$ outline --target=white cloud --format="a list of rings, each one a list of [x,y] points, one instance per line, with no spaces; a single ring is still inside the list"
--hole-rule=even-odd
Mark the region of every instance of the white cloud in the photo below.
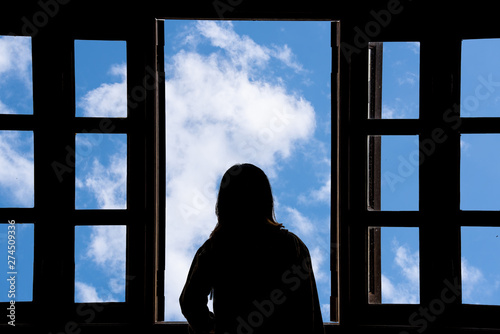
[[[303,194],[298,197],[299,202],[307,204],[310,203],[330,203],[331,195],[331,176],[329,175],[328,177],[320,187],[312,190],[306,195]]]
[[[238,35],[233,29],[233,24],[230,22],[222,22],[218,24],[212,21],[199,21],[196,27],[202,36],[208,39],[212,45],[223,49],[228,52],[231,62],[246,71],[250,70],[253,66],[262,66],[270,59],[269,50],[265,47],[259,45],[253,41],[250,37]]]
[[[414,290],[410,285],[406,284],[398,283],[393,283],[386,275],[382,275],[381,281],[382,287],[382,299],[383,303],[406,304],[413,304],[418,303],[418,300]]]
[[[395,239],[394,243],[395,257],[394,261],[396,265],[400,268],[401,272],[408,281],[412,284],[418,285],[419,281],[419,253],[417,252],[411,253],[411,252],[408,246],[399,245]]]
[[[393,262],[398,270],[398,275],[403,279],[397,279],[391,278],[386,275],[382,274],[381,280],[382,288],[382,299],[383,303],[391,303],[414,304],[419,302],[419,252],[414,252],[412,253],[407,245],[400,245],[396,239],[394,239],[392,250],[394,254],[394,258]]]
[[[315,230],[313,223],[306,217],[300,213],[297,209],[289,207],[284,207],[285,211],[288,215],[286,221],[288,226],[290,226],[290,230],[295,231],[299,237],[303,237],[310,236]]]
[[[323,185],[318,190],[314,190],[311,194],[313,199],[317,201],[324,202],[330,202],[331,194],[331,177],[329,177]]]
[[[330,312],[330,308],[331,308],[330,304],[322,304],[321,307],[321,311],[324,318],[325,318],[325,314],[328,319],[329,319]]]
[[[4,37],[0,37],[0,84],[5,82],[6,79],[13,78],[20,80],[31,90],[31,42],[30,38],[26,37],[2,36]]]
[[[104,209],[121,209],[126,208],[126,189],[127,167],[127,159],[126,154],[117,153],[109,157],[109,165],[105,167],[99,159],[94,159],[91,170],[83,179],[77,179],[75,184],[77,188],[85,188],[91,192],[96,199],[99,208]],[[79,144],[84,142],[79,140]]]
[[[89,117],[127,117],[127,86],[126,81],[127,75],[125,63],[120,65],[113,65],[110,69],[109,75],[120,78],[119,82],[113,83],[102,83],[99,87],[87,92],[77,103],[78,107],[84,111],[82,116]]]
[[[13,110],[8,106],[1,101],[0,102],[0,114],[13,114],[16,112]]]
[[[266,65],[271,58],[275,58],[298,73],[305,71],[303,67],[298,61],[296,56],[288,45],[273,45],[269,47],[258,44],[248,36],[244,35],[239,35],[234,31],[232,22],[222,22],[218,23],[211,21],[199,21],[196,26],[197,29],[202,36],[208,39],[213,46],[223,49],[229,56],[228,58],[233,66],[252,74],[256,70]],[[187,42],[201,41],[190,33]]]
[[[400,86],[403,85],[408,84],[412,86],[418,83],[418,74],[417,74],[410,72],[405,72],[405,74],[397,79],[398,83]]]
[[[408,48],[416,54],[419,54],[420,52],[420,42],[407,42],[407,44]]]
[[[93,226],[89,245],[87,249],[86,255],[98,265],[105,269],[110,273],[116,273],[117,276],[123,276],[125,272],[126,248],[126,226]]]
[[[410,284],[394,283],[386,276],[382,274],[382,282],[381,280],[382,288],[382,299],[383,303],[396,304],[417,304],[419,299],[418,298],[418,291],[414,291],[416,290]]]
[[[470,149],[471,145],[470,143],[462,139],[460,139],[460,147],[462,151],[463,152],[464,152],[468,153],[469,149]],[[469,153],[468,155],[470,155]]]
[[[124,296],[126,280],[126,226],[92,226],[89,241],[85,253],[79,255],[83,259],[87,259],[91,261],[100,268],[108,285],[99,284],[99,290],[101,295],[99,295],[96,288],[91,284],[81,282],[84,280],[98,284],[94,278],[89,278],[82,273],[86,270],[82,267],[89,265],[84,262],[79,264],[81,273],[75,283],[75,299],[79,302],[109,302],[118,301],[117,296]]]
[[[22,108],[26,107],[26,99],[30,100],[32,93],[31,56],[31,43],[29,37],[11,36],[2,36],[0,39],[0,90],[2,101],[0,101],[0,114],[13,114],[17,112],[23,113],[23,111],[15,110],[17,107]],[[15,103],[9,103],[8,99],[15,100]],[[16,95],[15,99],[12,95]]]
[[[81,303],[90,302],[95,302],[99,303],[108,302],[116,302],[117,300],[108,295],[104,298],[100,297],[95,287],[91,285],[81,282],[76,281],[75,284],[75,300]]]
[[[92,286],[81,282],[75,282],[75,295],[76,293],[75,299],[79,302],[103,302],[103,300],[99,297],[95,287]]]
[[[321,266],[322,266],[325,260],[325,254],[327,254],[323,248],[322,250],[320,246],[315,246],[314,248],[310,249],[310,251],[311,261],[316,282],[326,281],[329,279],[329,275],[325,272],[321,270]]]
[[[33,145],[32,141],[24,142],[29,140],[21,136],[20,132],[14,131],[0,131],[0,189],[2,189],[2,193],[6,198],[10,198],[9,202],[15,206],[19,205],[25,207],[34,205],[34,172]]]
[[[386,105],[383,105],[382,108],[382,118],[384,119],[388,119],[401,118],[403,118],[399,116],[398,117],[396,108]]]
[[[208,41],[218,52],[206,55],[184,50],[178,52],[167,66],[170,76],[166,84],[167,104],[167,218],[168,224],[166,234],[167,251],[166,276],[166,318],[183,320],[178,305],[178,299],[186,278],[188,269],[197,248],[208,237],[216,222],[214,210],[218,182],[225,170],[235,163],[250,162],[260,166],[272,179],[279,174],[278,162],[288,158],[297,150],[297,145],[312,138],[315,128],[315,113],[311,104],[301,96],[291,93],[278,81],[271,82],[264,79],[269,60],[276,55],[276,50],[258,44],[249,37],[236,34],[230,22],[219,23],[206,21],[197,23],[195,31],[188,35],[190,44]],[[294,223],[306,233],[312,228],[312,224],[296,210],[290,208],[288,212]],[[288,60],[291,67],[293,58],[291,51],[283,51],[282,61]],[[318,252],[315,262],[323,261]]]
[[[280,60],[287,66],[293,69],[297,72],[303,72],[304,70],[303,66],[296,60],[296,57],[288,46],[289,45],[285,45],[281,47],[279,46],[274,46],[274,50],[271,54],[275,57]]]
[[[474,300],[474,294],[478,292],[478,289],[480,289],[482,284],[484,284],[485,280],[484,276],[480,269],[473,266],[469,264],[468,260],[464,257],[462,257],[461,262],[462,286],[463,303],[469,303]]]

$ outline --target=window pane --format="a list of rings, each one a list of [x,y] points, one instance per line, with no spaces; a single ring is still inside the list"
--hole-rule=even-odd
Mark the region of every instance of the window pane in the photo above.
[[[0,207],[19,207],[26,208],[34,206],[34,155],[33,132],[29,131],[0,131]]]
[[[121,41],[75,40],[75,79],[76,117],[127,117],[127,93],[126,42]]]
[[[194,254],[215,227],[216,219],[214,212],[219,181],[223,173],[235,163],[250,162],[262,168],[270,179],[276,201],[275,207],[277,220],[299,236],[307,245],[311,253],[324,320],[329,322],[330,292],[330,188],[331,98],[330,75],[331,69],[330,22],[264,22],[166,21],[167,118],[167,233],[166,237],[165,320],[186,320],[180,312],[178,300]]]
[[[77,134],[75,145],[76,150],[75,159],[76,181],[75,206],[76,209],[126,209],[127,193],[126,183],[127,179],[127,134]]]
[[[461,199],[460,206],[462,210],[500,210],[500,203],[497,198],[500,198],[500,153],[497,151],[500,144],[500,135],[496,134],[463,134],[461,137],[461,152],[460,189]]]
[[[125,302],[126,275],[126,237],[127,231],[126,226],[75,226],[75,302]]]
[[[374,263],[375,260],[370,260],[370,264],[373,264],[376,269],[378,265],[381,270],[374,273],[374,279],[380,279],[381,291],[381,303],[386,304],[418,304],[420,299],[419,280],[419,228],[410,227],[382,227],[377,229],[380,230],[380,249],[373,250],[378,253],[372,255],[370,259],[376,259],[379,251],[380,253],[381,264]]]
[[[0,36],[0,114],[33,114],[32,62],[31,37],[17,36]]]
[[[419,209],[419,147],[418,136],[403,136],[390,135],[386,136],[368,136],[369,154],[369,160],[368,177],[370,186],[368,190],[368,207],[373,210],[394,211],[400,211],[407,210],[411,211]]]
[[[370,118],[395,119],[413,119],[419,117],[419,77],[420,55],[420,42],[384,42],[382,43],[370,43],[370,103],[374,103],[378,106],[371,106],[378,109],[378,111],[370,110]]]
[[[34,248],[34,224],[24,224],[16,223],[15,220],[11,220],[12,224],[8,221],[0,223],[0,246],[2,262],[2,275],[0,281],[0,302],[9,302],[14,299],[16,302],[23,301],[33,301],[33,270]]]
[[[461,117],[500,117],[500,63],[498,60],[500,56],[500,39],[477,39],[475,40],[463,40],[462,45],[461,70]]]
[[[500,259],[497,254],[500,254],[500,227],[462,227],[461,232],[462,262],[462,302],[468,304],[500,305],[500,270]]]

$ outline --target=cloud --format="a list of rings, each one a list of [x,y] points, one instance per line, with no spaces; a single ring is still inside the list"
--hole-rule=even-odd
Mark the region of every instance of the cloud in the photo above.
[[[481,287],[481,285],[485,283],[485,279],[483,274],[481,270],[469,264],[468,260],[464,257],[462,257],[461,262],[462,286],[463,303],[472,302],[477,299],[475,295]]]
[[[467,153],[468,156],[470,156],[470,152],[468,152],[471,146],[471,144],[463,139],[460,139],[460,146],[462,153]]]
[[[86,302],[103,302],[104,300],[100,298],[99,298],[98,294],[96,290],[93,286],[80,282],[76,281],[78,282],[75,282],[75,293],[76,295],[75,300],[79,302],[85,303]]]
[[[394,243],[395,255],[394,263],[400,268],[401,272],[408,281],[412,284],[418,284],[419,280],[419,253],[417,252],[411,253],[409,247],[405,246],[399,245],[395,239]]]
[[[307,195],[302,194],[298,198],[299,203],[309,204],[314,203],[318,203],[329,204],[331,197],[331,175],[329,175],[324,182],[319,188],[311,190]]]
[[[13,78],[22,81],[31,91],[31,64],[32,60],[31,47],[31,39],[27,37],[11,36],[0,37],[0,84],[4,84],[7,79]]]
[[[77,106],[82,109],[82,116],[87,117],[127,117],[127,86],[126,81],[127,75],[126,68],[126,64],[115,64],[110,69],[109,74],[113,77],[117,77],[120,81],[113,83],[102,83],[99,87],[89,91],[77,102]]]
[[[83,180],[78,179],[76,184],[78,188],[85,188],[96,198],[98,207],[102,209],[122,209],[126,208],[126,196],[127,158],[120,153],[110,156],[108,166],[104,166],[99,159],[93,159],[92,170],[87,174]]]
[[[261,46],[254,42],[250,37],[238,35],[233,29],[233,24],[230,22],[222,22],[218,24],[212,21],[198,21],[196,27],[199,33],[204,37],[214,46],[222,49],[226,51],[232,64],[245,71],[249,71],[256,66],[259,67],[263,66],[270,59],[269,50],[265,47]]]
[[[126,247],[126,226],[93,226],[90,238],[90,242],[86,254],[91,260],[101,267],[111,272],[117,273],[121,275],[125,273]]]
[[[222,22],[218,23],[211,21],[200,21],[196,23],[196,28],[202,37],[207,38],[211,45],[224,50],[228,55],[227,59],[235,67],[249,73],[253,73],[257,70],[267,65],[272,58],[279,60],[286,66],[298,73],[305,71],[303,67],[298,61],[291,48],[287,45],[276,45],[274,44],[269,47],[258,44],[248,36],[244,35],[238,35],[234,30],[234,25],[230,22]],[[190,34],[187,43],[195,41],[201,42],[201,39]]]
[[[1,36],[0,41],[0,114],[9,114],[20,113],[18,114],[32,113],[32,67],[31,40],[29,37],[13,36]]]
[[[409,49],[415,54],[420,54],[420,42],[407,42],[406,44]]]
[[[402,77],[397,78],[398,83],[400,86],[403,85],[407,84],[411,86],[413,86],[417,83],[418,83],[419,78],[418,74],[417,74],[410,72],[407,71]]]
[[[82,303],[90,302],[94,303],[113,302],[118,301],[112,297],[108,295],[104,298],[100,297],[98,293],[96,288],[91,285],[81,282],[77,281],[75,284],[75,301]]]
[[[414,304],[418,303],[418,297],[415,293],[414,289],[409,284],[399,283],[394,283],[386,276],[382,274],[381,280],[382,288],[382,303],[399,304]]]
[[[296,153],[301,144],[312,139],[316,126],[315,112],[311,103],[301,96],[288,90],[280,80],[266,79],[271,58],[282,57],[279,61],[293,67],[292,51],[284,47],[280,49],[259,45],[249,37],[238,35],[230,22],[219,23],[205,21],[197,23],[190,34],[184,34],[191,48],[178,51],[166,65],[169,77],[166,83],[167,109],[167,227],[166,235],[167,255],[165,284],[166,294],[166,320],[183,320],[178,305],[178,299],[186,278],[188,269],[196,250],[209,235],[216,222],[214,207],[219,179],[228,167],[238,162],[251,162],[260,166],[271,177],[271,182],[280,175],[279,163],[288,159]],[[297,210],[290,208],[285,211],[291,221],[284,223],[292,225],[306,233],[312,233],[312,223]],[[208,54],[197,53],[194,46],[209,43],[214,51]],[[315,262],[322,262],[321,252],[315,252]]]
[[[126,271],[126,226],[90,226],[90,233],[89,242],[85,250],[84,254],[77,254],[79,257],[79,272],[75,286],[75,300],[79,302],[115,302],[125,297]],[[100,275],[107,282],[107,286],[97,282],[96,277],[89,278],[83,273],[87,270],[90,270],[94,265],[99,269]],[[89,281],[99,287],[99,291],[92,284],[86,283]],[[81,262],[84,260],[91,261],[90,263],[86,262]]]
[[[292,230],[296,231],[299,236],[310,236],[315,230],[313,223],[306,217],[300,213],[297,209],[289,207],[285,207],[285,212],[287,213],[287,217],[286,221]]]
[[[395,98],[392,102],[386,103],[382,105],[382,118],[387,119],[391,119],[414,118],[418,113],[418,106],[413,103],[409,103],[404,101],[400,98]]]
[[[1,101],[0,102],[0,114],[14,114],[15,112],[15,111]]]
[[[392,251],[394,255],[393,263],[398,270],[397,273],[397,281],[393,278],[383,274],[381,278],[382,290],[382,303],[415,304],[419,302],[419,255],[418,251],[412,253],[410,249],[407,245],[400,245],[398,241],[394,238],[392,247]]]
[[[120,209],[126,208],[127,176],[127,145],[125,135],[95,134],[80,134],[76,136],[76,169],[77,171],[75,183],[76,187],[76,202],[77,208]]]
[[[33,135],[29,135],[25,132],[15,131],[0,131],[0,189],[2,189],[2,201],[6,206],[21,207],[30,207],[34,205],[34,168],[33,145]]]
[[[296,60],[296,57],[288,46],[289,45],[286,45],[282,46],[274,46],[274,50],[271,53],[274,57],[280,60],[287,66],[291,68],[297,72],[303,72],[304,70],[303,66]]]

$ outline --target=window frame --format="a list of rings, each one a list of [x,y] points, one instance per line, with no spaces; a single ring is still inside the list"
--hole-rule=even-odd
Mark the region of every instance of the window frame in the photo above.
[[[154,263],[154,252],[146,246],[152,239],[156,210],[155,161],[159,111],[157,100],[158,82],[156,75],[156,21],[141,19],[142,25],[136,35],[127,30],[113,29],[118,23],[108,19],[106,24],[93,27],[73,25],[63,22],[69,29],[59,29],[55,20],[51,26],[32,33],[33,98],[34,110],[32,115],[0,115],[0,129],[5,130],[29,130],[34,132],[35,190],[35,203],[33,208],[0,208],[1,221],[14,220],[18,223],[33,223],[35,228],[35,246],[33,280],[33,301],[16,303],[16,325],[26,328],[45,328],[50,331],[60,332],[83,329],[101,324],[140,323],[154,314],[153,293],[144,293],[153,289],[153,282],[148,284],[145,269]],[[74,43],[75,39],[112,40],[122,40],[127,42],[127,104],[128,114],[126,118],[108,118],[102,117],[88,118],[75,116],[74,66]],[[126,302],[108,303],[74,303],[74,273],[75,226],[125,225],[127,229]],[[127,133],[127,209],[75,210],[75,137],[77,133]],[[8,317],[3,317],[0,327],[7,326]],[[13,33],[1,28],[0,32],[5,36]],[[134,235],[145,236],[132,241]],[[144,305],[138,312],[135,305]],[[22,29],[14,35],[24,35]],[[0,303],[5,309],[8,303]],[[131,163],[135,160],[146,163]]]
[[[473,211],[461,211],[460,206],[460,135],[464,133],[500,133],[500,119],[460,117],[460,88],[461,44],[467,34],[452,34],[443,41],[423,34],[419,39],[403,32],[394,32],[372,38],[373,46],[364,48],[343,61],[343,69],[350,74],[341,85],[350,91],[365,92],[354,97],[343,94],[339,98],[349,102],[342,104],[341,115],[343,143],[340,147],[342,157],[340,173],[345,181],[340,196],[345,200],[340,208],[341,252],[349,254],[349,260],[344,261],[346,270],[341,271],[341,280],[345,283],[340,291],[348,291],[349,295],[341,301],[342,312],[341,323],[347,322],[362,326],[393,326],[394,330],[411,332],[432,326],[445,330],[471,328],[499,328],[494,319],[500,310],[498,305],[474,305],[462,303],[461,295],[445,300],[442,294],[461,285],[461,259],[460,230],[462,226],[497,226],[499,212]],[[420,41],[420,117],[416,119],[377,119],[375,110],[370,106],[379,94],[372,94],[374,85],[381,87],[377,77],[379,70],[370,68],[379,51],[370,54],[370,49],[377,48],[380,42]],[[380,248],[373,247],[374,227],[419,227],[420,271],[420,304],[381,304],[377,299],[377,282],[381,274],[377,269],[377,263],[380,259]],[[380,199],[380,179],[370,177],[374,173],[380,173],[380,143],[369,142],[366,137],[374,135],[419,135],[419,148],[422,160],[419,166],[419,211],[380,211],[376,209]],[[430,314],[429,319],[422,318],[422,309],[437,308],[443,304],[445,309]],[[349,32],[343,37],[348,41],[356,40],[355,29],[342,27]],[[427,155],[425,147],[430,142],[434,143],[433,151]],[[368,82],[369,75],[375,76],[373,85]],[[375,59],[375,64],[381,64],[380,59]],[[356,314],[364,314],[361,320]]]
[[[330,321],[324,322],[325,327],[338,326],[339,318],[339,251],[338,228],[338,220],[337,216],[339,201],[337,191],[331,191],[330,214],[330,269],[331,273],[330,296]],[[165,242],[164,238],[166,226],[166,217],[162,215],[157,231],[159,233],[157,237],[158,246],[157,279],[157,299],[158,303],[163,302],[161,305],[157,304],[157,324],[168,326],[176,326],[188,323],[185,322],[167,321],[163,321],[164,309],[164,285],[169,283],[164,281],[165,259]],[[332,19],[304,19],[312,22],[316,21],[331,22],[331,39],[330,43],[332,56],[331,61],[332,66],[331,75],[331,91],[337,96],[339,92],[339,86],[338,86],[340,75],[339,67],[340,63],[339,59],[340,55],[339,41],[340,21]],[[332,150],[333,155],[331,171],[332,179],[331,189],[337,189],[339,183],[336,171],[338,167],[338,155],[339,134],[338,121],[336,124],[331,126],[332,136],[331,134]],[[164,169],[160,168],[160,172],[164,176],[160,181],[161,185],[160,192],[166,199],[166,194],[165,190],[166,182],[165,177],[166,173],[166,146],[161,146],[158,159]],[[338,118],[339,99],[335,98],[331,105],[331,115]],[[165,79],[164,64],[158,65],[161,77]],[[160,143],[164,144],[165,128],[159,130],[161,140]],[[158,59],[163,59],[164,55],[162,50],[157,50]],[[163,34],[159,33],[157,38],[163,38],[162,41],[157,41],[159,46],[164,40]],[[280,20],[275,18],[263,18],[259,21]],[[165,96],[161,97],[161,90],[159,100],[163,103],[165,100]],[[165,211],[165,207],[161,207],[163,214]],[[165,124],[163,117],[160,124]],[[221,20],[216,18],[210,18],[210,20]],[[289,21],[297,19],[281,19]],[[161,83],[164,87],[165,83],[163,79]],[[159,108],[165,108],[161,103]],[[237,17],[235,20],[242,20]]]

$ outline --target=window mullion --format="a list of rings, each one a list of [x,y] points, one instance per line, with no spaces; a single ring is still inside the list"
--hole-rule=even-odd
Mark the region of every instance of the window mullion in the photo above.
[[[420,109],[423,131],[420,135],[419,147],[420,151],[420,207],[423,217],[420,230],[421,298],[421,304],[426,305],[439,298],[441,293],[445,287],[445,282],[454,282],[460,279],[460,233],[456,216],[459,206],[459,189],[460,139],[459,134],[444,121],[444,116],[447,111],[458,105],[459,96],[460,40],[450,39],[444,41],[440,39],[439,41],[432,40],[428,41],[424,40],[421,44],[421,92]],[[458,298],[453,304],[460,303]]]
[[[68,148],[73,146],[71,130],[71,105],[65,80],[72,77],[71,55],[72,45],[71,41],[58,33],[56,29],[33,37],[33,64],[34,118],[36,125],[34,137],[35,185],[35,207],[37,215],[35,223],[35,254],[33,299],[38,310],[36,314],[41,323],[53,316],[61,321],[68,315],[73,298],[73,230],[71,219],[74,202],[74,168],[73,161],[67,159]],[[51,307],[57,299],[60,310],[56,315],[51,312]],[[57,166],[63,166],[67,173],[61,174]],[[50,288],[57,281],[57,292]]]

